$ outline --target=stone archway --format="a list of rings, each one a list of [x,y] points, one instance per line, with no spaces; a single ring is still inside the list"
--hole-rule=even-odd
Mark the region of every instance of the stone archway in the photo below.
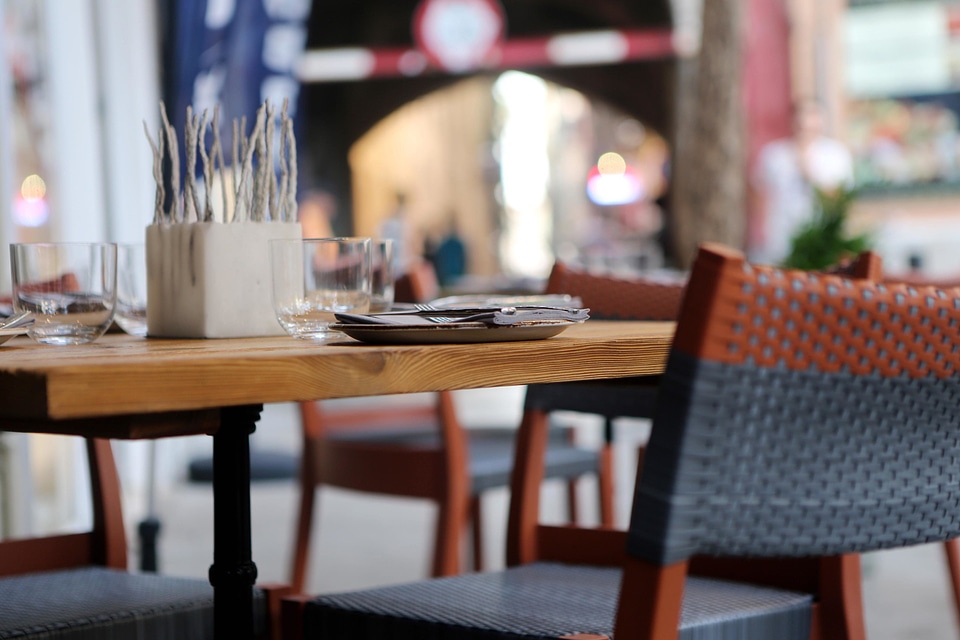
[[[397,78],[305,85],[302,89],[302,110],[304,120],[300,137],[303,187],[327,190],[336,197],[341,212],[336,221],[337,232],[353,232],[353,224],[346,213],[353,210],[352,180],[347,159],[350,147],[375,124],[406,103],[462,79],[458,76],[429,75],[410,78]],[[673,60],[655,60],[622,64],[528,69],[532,73],[602,100],[664,132],[672,132]],[[630,0],[529,0],[504,3],[509,36],[538,36],[571,31],[668,27],[671,21],[669,0],[653,0],[641,3]],[[307,49],[338,47],[391,47],[412,46],[411,17],[419,0],[374,0],[362,3],[317,4],[311,17]]]

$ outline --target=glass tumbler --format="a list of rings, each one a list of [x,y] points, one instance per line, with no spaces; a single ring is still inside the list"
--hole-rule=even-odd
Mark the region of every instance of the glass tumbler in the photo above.
[[[10,245],[13,290],[13,304],[16,311],[30,311],[35,321],[28,329],[27,335],[41,344],[70,345],[93,342],[107,331],[113,320],[116,306],[117,245],[113,243],[24,243]]]
[[[147,336],[146,309],[147,297],[146,253],[144,244],[118,244],[117,293],[116,322],[126,333],[138,336]]]
[[[369,313],[377,313],[390,311],[393,306],[395,290],[393,264],[394,247],[393,240],[387,239],[373,239],[371,246],[371,297]]]
[[[287,333],[293,337],[321,342],[344,336],[340,333],[329,328],[335,321],[334,313],[367,313],[370,305],[370,272],[371,240],[367,238],[323,238],[296,240],[271,240],[271,251],[274,310],[278,321]]]

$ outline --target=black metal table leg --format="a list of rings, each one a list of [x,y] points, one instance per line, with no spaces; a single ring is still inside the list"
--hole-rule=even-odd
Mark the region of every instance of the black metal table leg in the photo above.
[[[214,444],[214,562],[209,571],[209,579],[214,588],[214,610],[215,637],[220,640],[250,639],[254,637],[253,589],[257,576],[257,568],[252,559],[251,541],[249,437],[254,431],[263,405],[222,408],[220,426],[213,436]]]

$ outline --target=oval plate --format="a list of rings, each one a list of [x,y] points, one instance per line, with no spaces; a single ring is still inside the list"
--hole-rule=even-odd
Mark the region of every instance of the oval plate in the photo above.
[[[26,334],[28,327],[24,326],[0,329],[0,344],[4,343],[16,336]]]
[[[498,326],[490,326],[479,322],[427,325],[390,325],[334,323],[329,328],[340,331],[353,338],[364,342],[378,344],[441,344],[515,341],[545,339],[556,335],[578,322],[547,322]]]

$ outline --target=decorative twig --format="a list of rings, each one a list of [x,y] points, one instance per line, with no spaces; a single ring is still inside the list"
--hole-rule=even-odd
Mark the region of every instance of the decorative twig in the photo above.
[[[219,117],[220,107],[216,105],[214,111],[212,127],[213,131],[213,147],[211,155],[214,157],[214,172],[217,165],[219,163],[222,200],[221,223],[228,221],[227,211],[229,203],[228,198],[227,173],[223,152],[220,131]]]
[[[287,221],[288,217],[288,213],[286,209],[286,192],[289,179],[288,164],[286,154],[286,138],[285,131],[287,116],[288,100],[285,98],[281,112],[279,143],[279,151],[278,155],[279,159],[281,175],[278,191],[276,198],[276,206],[278,213],[277,219],[281,221]]]
[[[239,194],[240,173],[242,161],[240,154],[241,136],[240,125],[237,119],[233,119],[233,126],[232,151],[232,163],[231,167],[233,179],[232,189],[235,196],[233,214],[231,220],[238,220]]]
[[[269,175],[272,171],[272,158],[268,151],[272,146],[269,141],[271,134],[273,108],[270,106],[269,102],[265,102],[258,111],[258,118],[262,110],[264,114],[264,125],[255,141],[258,160],[255,182],[253,220],[260,222],[265,221],[268,215],[269,187]]]
[[[157,166],[155,178],[158,183],[158,188],[160,192],[160,198],[161,218],[164,217],[163,207],[167,197],[166,188],[166,184],[163,178],[163,172],[162,159],[167,149],[166,140],[163,134],[163,127],[161,126],[158,132],[157,144],[160,156],[160,161]]]
[[[264,206],[264,213],[270,221],[278,220],[279,210],[276,202],[277,186],[277,179],[274,167],[274,146],[273,141],[278,125],[276,118],[276,108],[268,103],[267,125],[265,129],[266,135],[265,158],[260,159],[268,168],[266,172],[267,184]]]
[[[185,205],[193,206],[194,220],[200,221],[203,214],[196,182],[196,161],[198,142],[199,122],[200,116],[194,112],[188,105],[184,136],[186,148],[186,182],[184,191]],[[185,210],[185,219],[189,218]]]
[[[249,216],[252,221],[262,221],[263,208],[261,206],[263,193],[265,188],[265,166],[263,160],[264,156],[266,121],[262,130],[259,130],[256,136],[251,135],[250,146],[259,160],[254,168],[253,181],[253,191]],[[260,110],[258,110],[258,118],[260,114]]]
[[[289,170],[290,176],[288,184],[286,209],[288,217],[292,221],[296,221],[297,211],[297,183],[298,179],[297,166],[297,154],[296,143],[292,119],[287,118],[286,123],[286,133],[288,142],[289,164]]]
[[[251,219],[250,215],[253,202],[254,189],[253,156],[256,145],[256,140],[260,137],[264,124],[264,108],[261,106],[257,113],[257,118],[251,135],[242,145],[245,151],[238,194],[238,210],[242,204],[243,213],[240,221]]]
[[[208,119],[208,112],[204,109],[200,122],[198,136],[198,149],[201,156],[204,178],[204,207],[202,221],[209,222],[213,220],[213,186],[214,168],[211,162],[206,147],[206,134]]]
[[[162,173],[162,152],[152,138],[146,121],[143,121],[143,128],[153,155],[153,169],[152,173],[156,183],[155,208],[154,212],[153,223],[158,224],[162,221],[163,215],[163,209],[164,191]],[[163,131],[161,130],[158,135],[161,145],[163,141]]]
[[[169,153],[171,164],[170,177],[171,175],[171,208],[168,218],[171,222],[182,222],[182,210],[180,204],[180,181],[179,158],[179,150],[176,133],[174,129],[170,124],[166,110],[165,105],[161,100],[161,114],[163,125],[167,140],[167,148]]]

